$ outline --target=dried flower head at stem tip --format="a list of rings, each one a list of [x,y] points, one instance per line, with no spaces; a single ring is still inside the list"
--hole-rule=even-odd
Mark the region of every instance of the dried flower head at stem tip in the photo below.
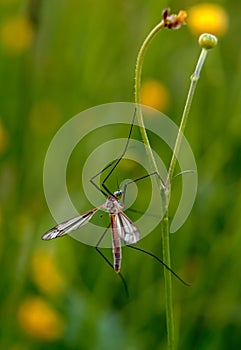
[[[167,8],[163,10],[162,14],[162,18],[164,23],[164,27],[166,27],[170,29],[179,29],[181,26],[186,24],[185,19],[187,18],[187,14],[186,11],[181,10],[177,15],[175,14],[173,14],[169,15],[171,10],[169,9],[171,8]]]

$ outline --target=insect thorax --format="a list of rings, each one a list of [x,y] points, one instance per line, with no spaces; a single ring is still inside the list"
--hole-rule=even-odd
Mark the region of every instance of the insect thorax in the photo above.
[[[105,204],[106,209],[109,213],[110,214],[116,214],[120,211],[122,207],[118,200],[114,197],[113,196],[109,196]]]

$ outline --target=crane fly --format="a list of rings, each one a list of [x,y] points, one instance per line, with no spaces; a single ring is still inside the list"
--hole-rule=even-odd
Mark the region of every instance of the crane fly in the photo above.
[[[95,175],[89,179],[92,185],[106,197],[106,202],[99,206],[61,223],[51,229],[42,236],[42,240],[51,240],[63,236],[84,226],[90,221],[96,212],[103,210],[109,214],[110,218],[110,223],[95,246],[98,252],[114,270],[122,280],[128,295],[128,289],[124,278],[120,272],[122,256],[121,241],[123,239],[125,246],[126,246],[142,252],[153,257],[174,275],[178,279],[185,285],[189,285],[180,277],[167,265],[163,261],[153,254],[133,245],[137,243],[140,239],[140,233],[138,228],[136,225],[123,211],[124,206],[121,204],[120,200],[122,196],[124,201],[127,186],[138,181],[154,175],[158,177],[164,187],[165,185],[159,174],[156,172],[151,173],[130,181],[125,184],[123,190],[118,190],[113,193],[110,191],[106,185],[108,179],[125,155],[128,147],[132,132],[136,113],[136,108],[125,147],[120,157],[111,162]],[[99,246],[109,227],[111,227],[112,237],[113,266],[103,253],[99,250]],[[110,168],[112,167],[105,177],[100,188],[93,180]]]
[[[44,240],[50,240],[67,234],[73,231],[78,229],[88,223],[92,218],[94,214],[100,210],[104,210],[109,213],[110,219],[110,224],[112,232],[112,247],[114,263],[114,269],[116,273],[120,273],[122,255],[121,250],[121,240],[122,238],[125,244],[134,244],[138,242],[140,238],[140,234],[138,228],[126,214],[122,211],[123,207],[120,202],[120,198],[123,194],[123,190],[117,190],[113,195],[109,195],[105,203],[102,205],[86,212],[80,215],[70,219],[56,226],[43,235],[42,238]]]
[[[121,261],[122,257],[121,250],[121,240],[122,238],[125,244],[133,244],[138,242],[140,238],[139,230],[132,220],[122,211],[123,207],[120,202],[121,195],[125,195],[126,188],[129,184],[136,181],[136,180],[131,181],[124,186],[124,190],[119,190],[112,193],[105,184],[108,179],[124,156],[127,150],[133,128],[136,111],[135,109],[127,141],[123,151],[120,157],[111,162],[89,180],[107,199],[105,203],[98,207],[92,209],[80,215],[63,222],[51,229],[42,236],[42,240],[50,240],[62,236],[80,228],[89,222],[97,211],[104,210],[109,213],[110,219],[110,224],[97,242],[96,249],[107,262],[111,266],[109,261],[98,248],[108,229],[111,225],[112,233],[112,247],[114,262],[114,271],[119,274],[127,290],[126,284],[123,277],[120,273]],[[105,177],[101,184],[102,188],[99,187],[94,181],[95,178],[103,173],[110,167],[112,167],[108,174]],[[141,178],[149,176],[150,175],[146,175]]]

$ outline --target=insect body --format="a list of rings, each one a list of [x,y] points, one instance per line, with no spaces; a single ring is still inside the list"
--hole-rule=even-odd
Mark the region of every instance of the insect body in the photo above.
[[[133,119],[126,144],[122,153],[119,158],[116,159],[106,166],[99,172],[90,179],[91,184],[106,197],[106,202],[103,204],[84,213],[70,219],[58,225],[51,229],[42,236],[42,240],[50,240],[67,234],[80,228],[89,222],[97,211],[104,210],[110,215],[110,224],[104,232],[97,243],[96,248],[98,252],[106,261],[111,266],[112,266],[110,262],[98,248],[109,227],[112,229],[112,249],[114,262],[113,266],[115,271],[123,281],[127,293],[128,295],[128,291],[126,283],[120,272],[122,255],[121,248],[121,240],[123,240],[126,246],[142,252],[151,256],[160,263],[185,285],[189,285],[183,280],[167,265],[163,261],[153,254],[133,245],[140,240],[140,234],[139,230],[135,224],[123,211],[123,207],[120,202],[120,199],[123,194],[123,201],[126,193],[127,186],[131,184],[151,176],[157,176],[165,188],[165,186],[159,174],[155,172],[140,177],[134,180],[130,181],[124,185],[124,190],[119,190],[112,193],[106,185],[108,179],[116,168],[125,155],[128,147],[134,123],[136,112],[135,108]],[[104,179],[100,188],[93,180],[110,168],[110,170]]]
[[[78,229],[88,223],[96,212],[102,209],[109,213],[110,217],[110,224],[112,231],[112,247],[114,262],[114,269],[116,273],[120,273],[121,261],[122,257],[121,250],[121,239],[127,244],[137,243],[140,239],[140,235],[139,231],[137,227],[126,214],[122,211],[123,207],[120,202],[120,198],[123,193],[122,189],[114,192],[114,194],[109,196],[104,204],[86,212],[80,215],[70,219],[56,226],[43,235],[42,238],[44,240],[50,240],[67,234],[73,231]]]

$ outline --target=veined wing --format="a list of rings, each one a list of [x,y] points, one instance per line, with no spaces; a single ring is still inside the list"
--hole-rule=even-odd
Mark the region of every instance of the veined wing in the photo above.
[[[71,232],[83,226],[89,222],[93,216],[100,208],[101,207],[97,207],[84,213],[80,215],[70,219],[58,225],[51,229],[42,236],[43,241],[44,240],[49,240],[62,236]]]
[[[115,230],[116,228],[118,234],[126,243],[131,244],[136,243],[138,242],[140,238],[140,234],[138,229],[134,222],[123,212],[121,210],[119,213],[115,215],[116,223],[116,225]]]

